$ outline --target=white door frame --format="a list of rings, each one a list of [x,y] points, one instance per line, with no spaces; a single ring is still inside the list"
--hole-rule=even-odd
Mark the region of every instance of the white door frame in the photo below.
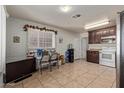
[[[4,83],[3,82],[3,74],[5,74],[5,70],[6,60],[5,56],[6,58],[6,15],[4,6],[0,5],[0,87],[3,87]]]
[[[86,59],[86,54],[85,54],[85,58],[83,56],[84,53],[83,52],[87,53],[86,52],[88,48],[88,37],[81,37],[81,46],[80,44],[81,48],[80,47],[81,51],[81,58],[85,59]],[[85,45],[85,49],[86,47],[85,51],[83,49],[83,39],[84,39],[86,40]]]

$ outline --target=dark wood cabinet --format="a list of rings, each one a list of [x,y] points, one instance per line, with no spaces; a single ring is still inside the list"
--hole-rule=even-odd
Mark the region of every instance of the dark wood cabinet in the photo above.
[[[15,80],[21,77],[25,77],[24,76],[29,74],[35,71],[36,71],[36,65],[35,58],[31,58],[29,59],[25,59],[20,61],[9,63],[6,64],[6,83],[10,82],[11,81]]]
[[[101,42],[101,37],[111,36],[116,35],[116,27],[115,26],[111,26],[113,27],[104,28],[92,31],[89,31],[89,44],[100,44]]]
[[[99,64],[99,51],[89,50],[87,50],[87,61],[90,62]]]
[[[115,27],[111,27],[109,30],[109,34],[112,35],[116,35],[116,28]]]
[[[94,32],[89,32],[89,43],[92,44],[94,43]]]

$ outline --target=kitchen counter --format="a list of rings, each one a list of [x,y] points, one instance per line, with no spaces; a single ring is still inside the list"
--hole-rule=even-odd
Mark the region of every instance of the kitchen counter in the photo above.
[[[103,49],[88,49],[88,51],[101,51]]]

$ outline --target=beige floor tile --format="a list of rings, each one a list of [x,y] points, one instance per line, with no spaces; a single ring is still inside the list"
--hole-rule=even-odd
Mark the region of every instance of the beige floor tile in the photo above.
[[[104,74],[103,76],[103,74],[99,76],[99,78],[109,80],[107,81],[114,82],[116,78],[116,76],[112,75],[110,75]]]
[[[96,75],[101,75],[103,71],[97,70],[91,70],[87,73],[90,73]]]
[[[62,86],[72,81],[72,79],[68,77],[63,76],[63,77],[58,78],[56,79]]]
[[[16,85],[15,88],[23,88],[23,84],[18,84],[20,85]]]
[[[70,73],[70,74],[67,75],[67,77],[73,80],[79,77],[80,75]]]
[[[52,80],[48,82],[44,82],[42,83],[44,88],[61,88],[62,87],[56,80]]]
[[[112,86],[112,88],[116,88],[116,81],[115,81]]]
[[[38,78],[34,75],[32,75],[32,76],[27,78],[23,80],[22,79],[23,84],[25,84],[34,80]]]
[[[23,83],[24,88],[39,88],[43,87],[38,79],[33,79],[33,80],[26,82]]]
[[[65,74],[61,73],[57,74],[50,75],[53,77],[51,78],[57,79],[67,77]]]
[[[76,81],[71,81],[73,82],[69,82],[69,83],[64,85],[64,88],[84,88],[84,86],[80,84]]]
[[[94,78],[88,78],[84,77],[80,77],[74,80],[78,81],[77,82],[85,87],[86,87],[94,80],[96,79]]]
[[[86,73],[81,76],[84,77],[88,79],[94,79],[98,77],[99,75],[94,74],[90,73]]]
[[[50,76],[45,76],[47,77],[43,77],[39,78],[39,79],[42,84],[47,83],[49,83],[51,81],[56,80]]]
[[[111,87],[113,83],[108,81],[108,80],[101,79],[97,79],[95,80],[91,83],[87,86],[89,87],[94,88],[111,88]]]
[[[110,87],[105,85],[99,84],[93,84],[95,83],[91,84],[86,88],[110,88]]]
[[[21,87],[19,88],[23,87],[22,81],[21,81],[14,83],[15,82],[9,83],[8,83],[4,86],[7,88],[12,88]]]

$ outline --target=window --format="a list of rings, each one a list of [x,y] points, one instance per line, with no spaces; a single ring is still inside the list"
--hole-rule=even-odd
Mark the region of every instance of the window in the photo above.
[[[30,49],[43,48],[47,49],[50,48],[55,48],[55,33],[53,32],[43,31],[31,29],[28,31],[28,48]]]

